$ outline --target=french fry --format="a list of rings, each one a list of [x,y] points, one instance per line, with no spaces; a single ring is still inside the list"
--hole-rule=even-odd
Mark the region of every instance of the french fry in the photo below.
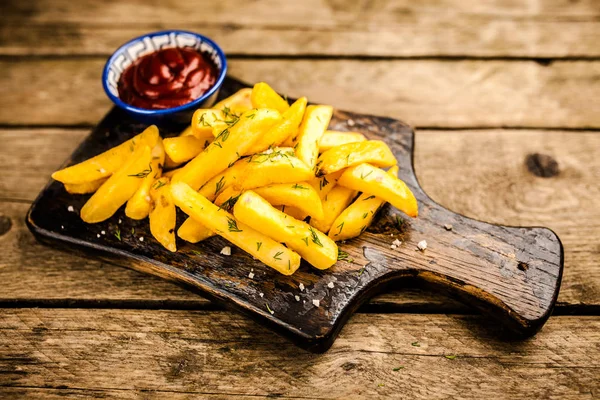
[[[203,225],[199,222],[190,217],[188,217],[180,227],[177,232],[177,235],[182,239],[188,242],[193,243],[197,243],[211,237],[215,235],[215,233]]]
[[[111,176],[92,196],[81,209],[80,214],[82,220],[88,223],[95,223],[103,221],[110,217],[124,204],[132,197],[142,183],[144,178],[149,174],[154,172],[150,170],[151,156],[151,151],[149,145],[137,146],[131,158],[125,165]]]
[[[176,205],[184,212],[208,228],[247,252],[267,265],[285,275],[291,275],[297,270],[300,264],[300,256],[296,253],[265,235],[238,221],[228,212],[218,207],[202,196],[187,184],[181,182],[171,183],[171,193]]]
[[[315,189],[311,185],[306,182],[294,183],[274,184],[256,188],[253,191],[274,206],[283,205],[296,208],[301,212],[317,219],[324,219],[323,209],[319,195]]]
[[[354,190],[337,185],[325,196],[326,197],[322,200],[322,204],[324,213],[324,219],[319,219],[311,218],[310,223],[312,226],[323,232],[327,233],[332,227],[334,221],[339,215],[352,201],[356,194]]]
[[[293,140],[296,150],[297,157],[313,170],[315,167],[319,153],[319,143],[322,136],[327,128],[331,118],[333,110],[331,106],[319,105],[315,106],[308,106],[305,113],[297,135]]]
[[[219,194],[224,190],[229,188],[241,179],[243,172],[248,166],[248,159],[240,159],[230,167],[212,178],[200,188],[199,193],[211,201],[214,201]]]
[[[158,141],[152,150],[151,155],[150,167],[151,171],[143,180],[141,184],[137,190],[127,202],[125,210],[125,214],[130,218],[138,220],[145,218],[149,215],[151,206],[150,189],[157,179],[161,177],[165,154],[165,153],[162,141]]]
[[[351,132],[339,131],[327,130],[323,135],[319,143],[319,153],[322,153],[334,147],[345,144],[365,141],[366,140],[365,136],[361,133],[357,132]]]
[[[241,114],[253,108],[251,100],[252,88],[244,88],[235,93],[229,97],[215,104],[212,108],[218,110],[229,109],[230,112],[237,114]]]
[[[367,193],[363,193],[338,216],[332,225],[333,229],[329,230],[329,237],[336,241],[345,240],[359,236],[372,222],[374,217],[377,212],[386,201]],[[389,176],[396,178],[398,170],[398,166],[393,166],[387,172]]]
[[[277,94],[269,85],[263,82],[258,82],[260,83],[255,84],[252,90],[251,95],[251,100],[253,108],[268,108],[275,109],[281,113],[283,113],[288,110],[289,106],[287,101]]]
[[[382,167],[390,167],[396,164],[397,162],[395,157],[389,148],[384,142],[377,140],[372,140],[355,143],[349,143],[335,147],[323,153],[318,159],[316,176],[321,176],[333,173],[345,168],[365,163],[369,163],[375,166]]]
[[[149,215],[150,226],[150,230],[154,238],[168,250],[172,252],[176,252],[175,232],[176,218],[176,212],[175,205],[172,200],[171,192],[168,178],[160,178],[155,184],[150,191],[153,202],[153,205]]]
[[[212,141],[200,139],[192,135],[185,136],[181,136],[163,139],[164,148],[166,153],[174,163],[179,164],[190,160],[197,156],[202,151],[212,142]]]
[[[301,97],[288,108],[282,115],[282,119],[264,134],[244,155],[255,154],[280,145],[288,138],[296,133],[301,122],[306,108],[307,101],[306,97]]]
[[[214,176],[223,171],[231,164],[240,158],[240,154],[244,153],[261,135],[281,118],[279,111],[268,109],[249,110],[241,116],[238,122],[224,131],[202,152],[183,167],[173,177],[173,182],[184,182],[191,186],[194,190],[198,189]]]
[[[380,198],[388,202],[401,211],[412,217],[418,217],[418,206],[417,201],[413,194],[403,181],[389,175],[384,171],[369,164],[362,164],[346,169],[338,181],[338,185],[354,190],[360,191]]]
[[[64,184],[66,191],[71,194],[84,194],[93,193],[109,178],[102,178],[97,180],[78,184]]]
[[[336,184],[343,171],[339,171],[322,177],[317,177],[310,179],[309,184],[315,189],[319,195],[320,199],[323,200]]]
[[[251,189],[277,183],[289,183],[306,181],[314,177],[313,171],[304,163],[295,156],[292,149],[286,148],[279,148],[267,153],[267,152],[255,155],[247,159],[248,165],[243,170],[239,179],[233,183],[233,187],[239,190]]]
[[[74,184],[80,184],[108,177],[114,173],[122,167],[132,155],[138,146],[148,145],[152,149],[160,138],[158,128],[152,125],[136,136],[117,146],[112,148],[107,151],[78,164],[66,168],[53,173],[52,178],[63,183]]]
[[[199,139],[203,139],[212,138],[216,135],[229,126],[226,122],[227,118],[223,111],[214,109],[198,109],[193,113],[191,124],[192,134]],[[185,136],[182,134],[187,132],[185,131],[179,136]]]
[[[334,241],[304,222],[297,220],[274,208],[264,199],[253,191],[247,191],[242,194],[234,207],[234,215],[236,219],[274,239],[282,242],[302,256],[305,260],[318,269],[327,269],[336,263],[338,254],[338,248]]]

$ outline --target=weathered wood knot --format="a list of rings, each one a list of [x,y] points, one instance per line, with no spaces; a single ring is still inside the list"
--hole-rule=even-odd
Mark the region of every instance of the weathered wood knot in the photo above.
[[[525,160],[525,163],[529,171],[533,174],[540,177],[547,178],[555,176],[559,174],[559,169],[558,162],[552,157],[548,155],[538,153],[528,154]]]
[[[0,215],[0,236],[1,236],[5,234],[10,230],[12,226],[12,222],[10,218],[4,215]]]

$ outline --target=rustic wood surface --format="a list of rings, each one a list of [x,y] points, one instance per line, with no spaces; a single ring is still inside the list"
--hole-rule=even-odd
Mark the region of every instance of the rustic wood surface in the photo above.
[[[598,123],[599,5],[595,0],[459,1],[313,1],[281,3],[228,1],[224,2],[120,1],[96,3],[11,0],[0,2],[0,137],[2,141],[0,187],[0,306],[11,308],[0,310],[0,398],[66,398],[114,397],[123,398],[231,398],[282,397],[299,398],[400,396],[410,398],[598,398],[600,263]],[[196,30],[213,36],[230,55],[231,72],[241,80],[267,80],[281,91],[309,95],[313,101],[330,101],[339,108],[401,118],[417,126],[417,130],[415,164],[417,177],[427,193],[444,206],[471,217],[503,224],[548,226],[557,232],[565,244],[565,273],[557,310],[552,318],[537,336],[525,342],[510,342],[492,335],[499,327],[485,327],[480,317],[439,315],[435,313],[473,313],[473,309],[451,301],[443,295],[408,287],[377,297],[350,321],[329,353],[318,356],[303,353],[247,319],[221,310],[194,294],[154,278],[38,245],[23,225],[24,214],[50,174],[75,147],[110,106],[100,89],[100,68],[115,46],[142,32],[174,27]],[[413,342],[434,336],[444,346],[417,358],[423,347],[397,348]],[[113,320],[131,335],[135,351],[128,351],[123,337],[114,344]],[[241,338],[247,339],[242,356],[224,350]],[[155,340],[144,341],[157,319],[163,321]],[[54,337],[33,339],[54,323]],[[168,340],[171,331],[186,332],[182,340]],[[171,368],[178,382],[157,373]],[[460,354],[454,361],[439,357],[446,352]],[[493,346],[495,353],[476,352],[483,346]],[[392,371],[409,360],[416,366]],[[188,352],[200,363],[185,360]],[[104,380],[97,371],[108,371]]]

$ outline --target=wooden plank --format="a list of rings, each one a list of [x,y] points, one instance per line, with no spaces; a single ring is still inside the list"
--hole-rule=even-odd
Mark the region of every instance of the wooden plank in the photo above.
[[[348,60],[275,60],[232,60],[230,68],[231,74],[247,82],[268,81],[278,90],[291,96],[307,95],[310,101],[331,104],[341,109],[400,118],[416,126],[439,127],[505,127],[600,128],[600,115],[590,104],[600,103],[600,61],[580,61],[556,62],[546,66],[526,61],[462,61],[408,60],[383,62]],[[5,72],[0,80],[0,124],[53,125],[96,124],[109,108],[110,103],[101,87],[101,72],[105,60],[93,59],[24,59],[0,61],[0,69]]]
[[[307,353],[245,318],[226,312],[146,310],[4,309],[0,313],[0,393],[35,393],[44,396],[76,390],[90,396],[105,391],[117,397],[129,397],[132,393],[157,398],[173,393],[178,395],[267,396],[313,398],[338,398],[387,396],[398,395],[408,398],[509,398],[590,399],[598,395],[600,359],[600,317],[553,317],[536,337],[522,342],[508,341],[498,334],[499,326],[486,326],[480,317],[437,315],[385,314],[358,314],[353,317],[329,352],[319,355]]]
[[[490,222],[517,225],[544,225],[555,230],[565,245],[565,270],[559,301],[562,305],[579,306],[600,304],[600,275],[597,268],[600,252],[595,239],[600,236],[598,178],[600,174],[600,162],[592,149],[600,148],[600,135],[594,132],[576,132],[511,130],[489,130],[485,131],[418,131],[416,137],[415,167],[420,183],[433,199],[455,211]],[[174,286],[149,277],[57,251],[36,243],[24,225],[24,216],[29,205],[49,178],[50,174],[70,153],[80,140],[87,134],[86,130],[41,129],[33,130],[5,130],[0,130],[0,139],[5,149],[0,155],[0,169],[13,172],[0,175],[0,198],[20,199],[17,203],[1,202],[0,214],[10,219],[12,227],[0,240],[7,250],[0,255],[0,281],[5,282],[0,296],[3,300],[62,299],[93,299],[100,301],[120,299],[170,301],[192,301],[196,297]],[[371,304],[426,310],[462,310],[444,297],[432,297],[432,293],[408,292],[403,288],[398,292],[380,296]],[[528,171],[525,160],[528,154],[541,153],[551,156],[558,164],[559,175],[541,179]],[[455,172],[448,174],[449,165]]]
[[[600,12],[594,0],[571,2],[565,0],[508,2],[500,0],[485,2],[455,0],[418,2],[385,0],[348,2],[313,0],[282,3],[274,0],[257,2],[223,1],[216,2],[138,1],[105,1],[101,6],[90,0],[78,2],[45,0],[33,2],[11,2],[3,9],[3,23],[0,27],[0,54],[16,55],[47,54],[109,54],[121,44],[131,38],[153,30],[171,28],[163,21],[177,21],[177,27],[200,32],[217,40],[229,54],[272,55],[315,55],[416,57],[425,56],[520,57],[599,57],[600,31],[597,22]]]

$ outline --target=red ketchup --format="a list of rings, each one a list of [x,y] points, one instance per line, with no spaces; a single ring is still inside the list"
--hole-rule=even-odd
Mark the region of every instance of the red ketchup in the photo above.
[[[120,99],[132,106],[145,109],[165,109],[181,106],[198,98],[208,91],[215,83],[217,76],[217,70],[215,66],[207,56],[191,48],[168,48],[146,55],[138,59],[122,73],[118,83],[118,90]]]

